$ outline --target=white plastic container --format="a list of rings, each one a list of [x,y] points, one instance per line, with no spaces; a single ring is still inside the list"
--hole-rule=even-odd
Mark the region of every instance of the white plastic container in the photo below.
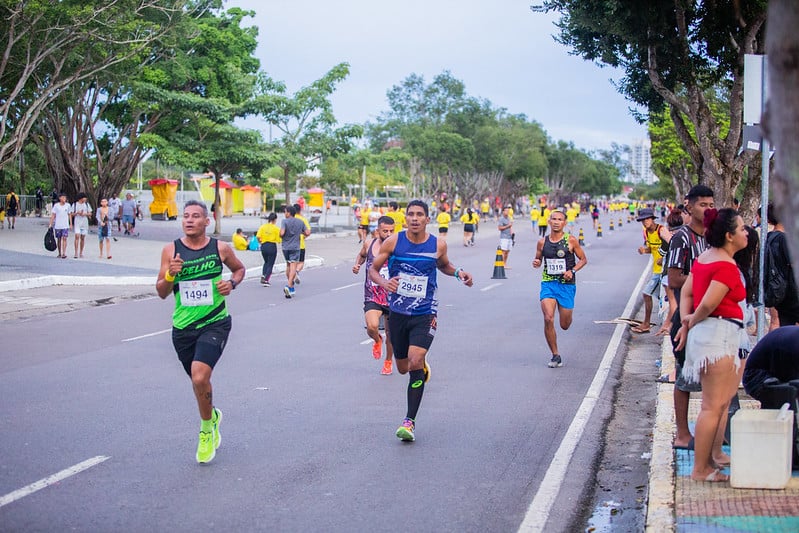
[[[785,489],[791,477],[794,412],[788,410],[787,402],[781,409],[740,409],[732,416],[731,439],[731,467],[730,485],[735,488],[762,489]]]

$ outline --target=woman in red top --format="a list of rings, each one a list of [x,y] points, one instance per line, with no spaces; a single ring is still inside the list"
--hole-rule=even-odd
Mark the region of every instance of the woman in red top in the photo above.
[[[732,255],[747,246],[748,235],[742,219],[734,209],[708,209],[704,214],[705,237],[709,248],[697,258],[683,287],[680,302],[682,325],[677,335],[679,347],[686,346],[686,358],[683,373],[687,380],[702,383],[702,402],[695,429],[695,455],[692,479],[700,481],[725,481],[729,479],[719,468],[728,465],[729,458],[721,452],[727,417],[728,406],[740,383],[743,367],[737,356],[743,317],[739,302],[746,298],[746,286]]]

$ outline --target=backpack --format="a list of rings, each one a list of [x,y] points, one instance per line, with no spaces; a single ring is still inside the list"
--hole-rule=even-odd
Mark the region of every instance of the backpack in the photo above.
[[[787,294],[789,281],[788,281],[785,270],[780,263],[779,258],[775,249],[777,245],[775,242],[778,236],[776,231],[773,235],[767,236],[766,245],[765,264],[764,268],[765,272],[764,303],[765,307],[775,307],[784,301]]]
[[[8,208],[14,210],[16,210],[18,206],[17,198],[16,195],[11,194],[9,198],[8,204]]]
[[[52,252],[56,250],[57,246],[53,228],[48,228],[45,234],[44,239],[44,245],[45,249]]]

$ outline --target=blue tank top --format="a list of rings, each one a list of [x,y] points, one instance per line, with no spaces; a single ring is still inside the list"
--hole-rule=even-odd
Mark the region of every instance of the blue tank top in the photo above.
[[[390,278],[399,277],[399,284],[397,292],[389,294],[389,307],[392,312],[408,315],[428,315],[437,313],[437,238],[430,234],[426,241],[420,244],[415,244],[409,241],[405,232],[399,232],[397,236],[397,240],[394,251],[388,262]]]

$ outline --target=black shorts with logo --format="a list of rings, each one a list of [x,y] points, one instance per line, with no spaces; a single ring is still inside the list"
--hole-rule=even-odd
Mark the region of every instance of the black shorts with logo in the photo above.
[[[202,362],[213,368],[220,358],[228,338],[232,325],[231,316],[227,317],[198,329],[179,329],[173,328],[172,333],[173,345],[186,373],[191,377],[191,366],[194,361]]]
[[[389,332],[394,352],[395,359],[406,359],[408,356],[409,346],[415,346],[420,347],[428,351],[435,336],[437,325],[436,315],[431,314],[421,315],[406,315],[399,313],[389,312],[389,321],[391,325]]]

